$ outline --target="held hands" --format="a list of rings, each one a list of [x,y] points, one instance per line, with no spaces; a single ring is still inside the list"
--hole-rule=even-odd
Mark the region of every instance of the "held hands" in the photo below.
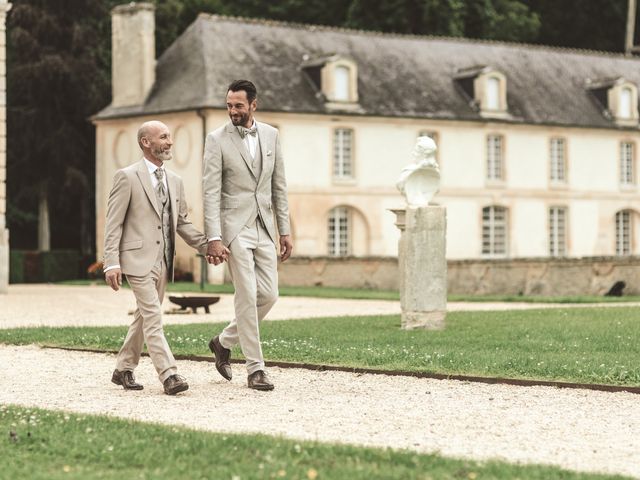
[[[281,259],[284,263],[290,256],[292,251],[293,246],[291,240],[291,235],[281,235],[279,239]]]
[[[221,240],[214,240],[208,243],[207,251],[205,257],[208,263],[213,264],[217,266],[227,260],[230,254],[230,250],[226,247],[224,245]]]
[[[114,291],[118,291],[122,284],[122,274],[120,268],[109,269],[105,274],[105,281]]]

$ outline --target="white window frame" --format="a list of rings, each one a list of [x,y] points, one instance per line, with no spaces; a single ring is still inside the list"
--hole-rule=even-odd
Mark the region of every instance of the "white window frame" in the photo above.
[[[615,214],[615,239],[616,243],[615,254],[618,256],[626,256],[631,254],[632,238],[632,229],[631,220],[632,216],[630,210],[621,210]]]
[[[555,184],[563,184],[567,182],[567,176],[566,139],[562,137],[554,137],[550,139],[549,149],[550,163],[549,161],[550,168],[549,177],[551,182]]]
[[[504,136],[499,134],[489,134],[486,138],[486,180],[495,182],[504,180]]]
[[[482,208],[482,237],[481,241],[482,249],[482,255],[485,257],[506,257],[508,253],[508,209],[505,207],[493,205]]]
[[[486,80],[485,102],[485,108],[488,110],[503,110],[501,103],[501,79],[495,76],[489,75]]]
[[[334,208],[329,212],[327,228],[328,238],[328,255],[336,257],[351,255],[352,221],[350,207],[340,206]]]
[[[625,186],[631,186],[635,185],[635,142],[629,141],[622,141],[620,144],[620,159],[619,163],[620,167],[620,178],[619,176],[620,185]]]
[[[618,110],[620,118],[626,120],[633,118],[633,92],[631,88],[627,86],[623,86],[620,90],[619,97],[619,108]]]
[[[354,165],[354,130],[349,128],[335,128],[333,131],[333,150],[332,154],[333,158],[332,166],[333,178],[339,180],[345,179],[350,180],[355,178]]]
[[[333,70],[334,82],[334,101],[345,102],[350,101],[351,77],[351,69],[345,65],[336,65]]]
[[[561,257],[566,256],[567,252],[567,208],[562,206],[551,206],[549,209],[549,255],[552,257]]]

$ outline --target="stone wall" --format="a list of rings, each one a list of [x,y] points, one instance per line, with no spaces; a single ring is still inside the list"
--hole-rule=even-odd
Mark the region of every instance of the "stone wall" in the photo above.
[[[480,295],[499,294],[555,296],[572,295],[603,295],[618,281],[626,282],[625,295],[640,295],[640,257],[592,257],[561,259],[531,258],[504,260],[448,260],[448,294],[475,294]],[[293,257],[279,267],[280,284],[290,286],[326,286],[398,290],[398,267],[396,257],[348,257],[341,259],[330,257]]]

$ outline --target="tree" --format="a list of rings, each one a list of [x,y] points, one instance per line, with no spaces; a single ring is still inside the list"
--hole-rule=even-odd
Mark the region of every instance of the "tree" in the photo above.
[[[7,152],[8,190],[8,221],[12,234],[12,244],[33,248],[36,229],[40,233],[39,248],[48,249],[46,217],[51,219],[51,239],[54,247],[80,246],[85,255],[93,251],[94,200],[93,185],[95,153],[93,128],[87,118],[104,105],[109,93],[109,80],[104,63],[104,49],[100,39],[105,33],[101,20],[108,15],[104,3],[98,0],[31,0],[15,4],[8,18],[8,66],[7,73],[8,103],[7,107],[9,147]],[[33,222],[40,211],[40,228]]]

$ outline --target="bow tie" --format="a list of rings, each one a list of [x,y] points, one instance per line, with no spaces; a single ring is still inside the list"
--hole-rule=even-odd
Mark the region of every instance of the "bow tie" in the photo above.
[[[238,130],[240,135],[243,139],[248,135],[257,136],[257,130],[255,126],[251,128],[247,128],[240,126],[238,126]]]

